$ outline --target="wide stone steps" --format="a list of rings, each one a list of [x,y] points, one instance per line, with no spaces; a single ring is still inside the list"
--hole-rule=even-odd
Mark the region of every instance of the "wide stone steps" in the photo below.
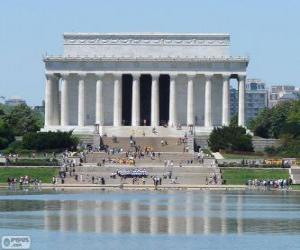
[[[138,161],[142,161],[144,162],[148,160],[150,161],[148,162],[155,161],[159,161],[163,162],[165,160],[181,161],[192,160],[195,158],[194,154],[188,153],[161,153],[159,158],[157,157],[153,160],[148,156],[146,155],[140,159],[138,158],[136,159],[137,163]],[[117,159],[121,159],[127,156],[125,155],[127,154],[123,153],[113,155],[109,155],[103,152],[95,152],[93,153],[89,153],[87,156],[87,162],[89,162],[96,163],[101,161],[105,158],[107,159],[108,157]]]
[[[179,173],[186,173],[184,174],[190,173],[194,174],[199,173],[220,173],[220,169],[215,167],[203,167],[199,166],[191,167],[175,167],[149,166],[138,167],[132,166],[118,166],[114,165],[108,166],[101,166],[101,167],[93,165],[88,165],[84,166],[77,166],[76,168],[76,172],[110,172],[108,173],[114,172],[118,169],[136,169],[134,168],[144,169],[148,171],[149,173],[164,172],[171,170],[174,172]]]
[[[294,184],[300,184],[300,174],[292,174]]]
[[[178,138],[170,137],[134,137],[133,139],[135,142],[137,146],[141,146],[141,148],[150,147],[156,152],[183,152],[184,148],[185,148],[185,144],[182,144],[178,145]],[[117,142],[114,142],[112,137],[102,137],[102,141],[104,145],[108,145],[111,148],[121,148],[125,151],[130,151],[128,150],[134,151],[134,147],[131,146],[129,137],[117,137]],[[167,141],[167,145],[162,146],[161,144],[161,140]]]
[[[291,168],[292,174],[294,175],[295,174],[299,174],[300,176],[300,168]]]
[[[206,179],[211,180],[212,175],[216,174],[219,183],[221,183],[221,176],[219,168],[213,167],[164,167],[158,166],[154,167],[150,167],[138,168],[141,169],[145,169],[148,173],[148,178],[144,178],[147,184],[153,184],[152,176],[161,176],[163,183],[167,184],[171,183],[171,179],[167,178],[168,179],[163,178],[163,175],[168,173],[169,170],[172,170],[172,179],[176,178],[176,182],[182,184],[197,184],[201,185],[206,184]],[[92,175],[97,179],[99,177],[104,177],[107,184],[121,184],[121,178],[117,177],[116,179],[110,178],[111,174],[116,172],[119,169],[133,169],[137,167],[129,166],[120,167],[112,166],[101,166],[103,167],[95,166],[76,166],[76,174],[82,177],[82,181],[75,181],[74,176],[66,178],[66,183],[92,183]],[[132,183],[132,178],[127,178],[124,183]]]

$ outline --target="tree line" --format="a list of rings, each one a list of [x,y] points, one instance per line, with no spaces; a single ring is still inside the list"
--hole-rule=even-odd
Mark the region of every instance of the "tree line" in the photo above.
[[[285,101],[269,109],[267,108],[261,111],[260,114],[249,123],[249,129],[253,132],[254,136],[265,138],[269,138],[280,139],[280,146],[276,147],[269,147],[265,148],[265,152],[271,155],[278,155],[286,157],[300,157],[300,100],[294,101]],[[230,126],[215,127],[209,137],[209,147],[214,151],[224,150],[233,151],[246,151],[248,152],[253,151],[252,137],[244,128],[237,126],[236,119],[232,119]]]
[[[9,107],[5,105],[0,105],[0,150],[4,149],[8,152],[15,152],[25,150],[39,150],[60,149],[62,150],[67,148],[72,149],[76,148],[78,141],[76,137],[72,135],[72,132],[39,132],[44,124],[44,118],[42,114],[33,110],[25,104],[21,104],[14,107]],[[21,137],[22,140],[16,141],[16,137]]]

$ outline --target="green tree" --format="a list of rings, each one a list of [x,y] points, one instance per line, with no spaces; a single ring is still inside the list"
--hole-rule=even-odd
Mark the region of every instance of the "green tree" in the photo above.
[[[270,109],[266,109],[262,110],[258,116],[253,120],[250,122],[250,126],[249,127],[254,133],[254,135],[259,136],[265,138],[279,138],[285,125],[289,112],[293,104],[292,102],[284,102],[277,105]]]
[[[9,126],[12,128],[14,135],[19,136],[21,136],[29,132],[34,132],[38,131],[41,127],[41,123],[35,111],[34,112],[31,108],[24,104],[22,104],[15,107],[7,114],[5,118]]]
[[[279,155],[285,157],[300,157],[300,100],[292,101],[281,103],[269,110],[264,110],[251,124],[251,128],[254,132],[254,134],[265,138],[279,138],[281,142],[281,145],[277,147],[267,147],[265,150],[266,153]]]
[[[212,151],[226,150],[231,151],[253,151],[252,138],[252,136],[247,134],[245,128],[239,126],[235,126],[233,123],[233,125],[220,127],[215,127],[211,133],[209,137],[208,144]]]
[[[287,118],[283,124],[282,127],[281,131],[282,135],[288,135],[292,138],[290,139],[295,139],[299,138],[300,140],[300,101],[296,101],[291,104],[287,117]]]
[[[238,126],[238,115],[236,114],[233,116],[232,117],[230,120],[230,126]]]
[[[0,149],[4,149],[4,148],[8,147],[9,144],[13,141],[14,141],[14,137],[12,129],[11,129],[3,118],[0,118]]]

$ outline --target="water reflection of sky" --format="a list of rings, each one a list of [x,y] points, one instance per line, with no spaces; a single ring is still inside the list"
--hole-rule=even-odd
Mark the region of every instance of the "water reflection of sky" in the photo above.
[[[0,194],[0,228],[4,229],[56,231],[61,232],[82,232],[103,233],[116,235],[125,234],[134,235],[138,234],[161,235],[206,235],[219,234],[223,235],[234,234],[251,234],[255,233],[272,234],[298,234],[300,230],[300,197],[297,193],[275,192],[226,192],[202,191],[186,192],[182,191],[176,192],[134,192],[122,191],[118,192],[96,191],[78,193],[68,193],[54,192],[30,195],[13,194],[5,193]]]

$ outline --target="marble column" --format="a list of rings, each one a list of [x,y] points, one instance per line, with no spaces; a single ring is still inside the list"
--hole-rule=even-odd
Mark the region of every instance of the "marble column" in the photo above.
[[[230,111],[229,107],[230,93],[229,83],[230,75],[223,75],[223,80],[222,105],[222,124],[226,126],[228,126],[230,122],[229,116],[230,117],[229,111]]]
[[[53,87],[54,75],[52,74],[46,74],[46,79],[45,98],[45,127],[52,125],[52,121],[53,105],[54,107],[53,100]]]
[[[59,78],[54,74],[46,74],[46,81],[45,102],[45,126],[58,125],[59,125],[60,121],[59,108]]]
[[[114,118],[113,125],[116,126],[121,126],[122,124],[122,76],[120,75],[114,75]]]
[[[97,77],[96,86],[96,113],[95,115],[96,119],[96,123],[102,126],[104,125],[103,108],[103,74],[97,74],[96,77]]]
[[[211,102],[211,91],[212,85],[211,78],[212,80],[212,75],[206,75],[205,90],[205,127],[211,127],[212,125],[212,119]]]
[[[70,125],[70,118],[69,111],[70,113],[69,106],[69,98],[70,94],[69,91],[69,87],[70,83],[68,77],[70,76],[67,74],[62,74],[62,80],[61,99],[61,126],[66,126]]]
[[[194,77],[196,76],[192,75],[188,75],[187,95],[187,125],[194,125],[194,115],[195,117],[194,110]]]
[[[238,79],[239,83],[238,82],[239,88],[239,96],[238,113],[238,125],[241,126],[245,126],[245,76],[243,75],[239,75]]]
[[[54,80],[53,87],[53,125],[59,126],[60,124],[60,103],[59,83],[59,77],[56,76]]]
[[[152,127],[156,127],[159,126],[159,75],[153,74],[152,77],[151,96],[151,125]]]
[[[177,125],[177,121],[176,106],[176,79],[175,81],[176,75],[170,74],[170,89],[169,106],[169,126],[173,127]]]
[[[140,74],[132,74],[133,79],[132,86],[132,117],[131,126],[139,126],[140,124]]]
[[[85,124],[85,82],[84,80],[85,76],[84,74],[80,74],[79,76],[78,91],[78,126],[83,127]]]

